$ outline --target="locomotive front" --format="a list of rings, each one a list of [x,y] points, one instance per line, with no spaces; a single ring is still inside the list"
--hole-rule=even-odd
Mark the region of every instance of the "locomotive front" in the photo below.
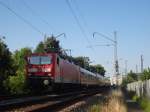
[[[41,54],[43,55],[37,54],[32,54],[32,55],[27,57],[27,65],[26,69],[27,73],[27,80],[30,86],[31,85],[33,87],[43,87],[48,86],[52,84],[54,78],[52,77],[54,77],[53,74],[54,76],[53,71],[54,71],[53,68],[54,68],[53,65],[54,67],[53,55],[51,54]]]

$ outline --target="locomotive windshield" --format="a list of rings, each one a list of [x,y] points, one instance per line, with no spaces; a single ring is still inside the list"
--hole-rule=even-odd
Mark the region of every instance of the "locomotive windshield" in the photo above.
[[[31,58],[30,56],[28,62],[29,60],[29,64],[37,65],[50,64],[51,64],[51,57],[47,56],[32,56]]]

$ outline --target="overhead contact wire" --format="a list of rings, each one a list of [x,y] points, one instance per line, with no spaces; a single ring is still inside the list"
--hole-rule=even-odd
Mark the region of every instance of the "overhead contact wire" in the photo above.
[[[76,21],[77,25],[78,25],[80,30],[83,35],[83,36],[88,43],[89,45],[90,43],[89,39],[88,39],[86,34],[81,24],[80,25],[80,21],[79,21],[77,16],[76,15],[76,14],[73,9],[69,1],[70,0],[66,0],[66,2],[73,16]],[[92,50],[95,54],[94,50],[95,51],[93,47],[91,47]]]
[[[45,24],[52,30],[56,32],[56,31],[52,25],[42,17],[36,12],[38,11],[36,11],[27,4],[28,3],[24,1],[26,0],[22,0],[24,4],[25,7],[29,10],[30,10],[31,13],[36,16]]]
[[[17,17],[29,26],[33,29],[39,33],[43,36],[45,35],[45,34],[32,24],[22,16],[17,13],[7,5],[1,1],[0,0],[0,5],[1,5],[7,9]]]

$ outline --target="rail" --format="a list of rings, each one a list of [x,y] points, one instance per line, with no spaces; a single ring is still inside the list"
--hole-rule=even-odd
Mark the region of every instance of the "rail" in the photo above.
[[[38,96],[33,97],[21,98],[9,100],[0,101],[0,111],[7,111],[12,110],[10,111],[14,110],[15,112],[15,110],[20,111],[28,111],[32,112],[36,111],[53,110],[54,110],[59,107],[59,108],[67,104],[68,103],[70,103],[76,100],[78,100],[88,96],[90,96],[99,92],[100,92],[104,91],[104,87],[103,89],[93,89],[81,91],[69,93],[58,95],[45,95],[37,97]],[[106,92],[106,87],[105,90]]]

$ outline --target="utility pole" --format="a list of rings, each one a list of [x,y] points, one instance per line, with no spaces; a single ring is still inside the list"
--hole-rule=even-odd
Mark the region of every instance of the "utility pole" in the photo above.
[[[128,71],[127,68],[128,70],[127,66],[127,62],[129,61],[125,60],[125,74],[126,76]]]
[[[117,38],[117,33],[115,30],[114,35],[114,39],[112,39],[98,32],[94,32],[93,35],[94,38],[95,34],[97,34],[106,39],[112,42],[113,44],[110,45],[108,44],[105,45],[109,46],[113,45],[114,47],[114,67],[115,71],[114,69],[114,75],[116,78],[116,84],[118,84],[118,80],[119,76],[118,78],[119,72],[119,66],[118,61],[117,48],[117,43],[118,45]]]
[[[118,45],[117,40],[117,32],[115,30],[114,35],[114,59],[115,63],[114,61],[115,66],[115,70],[116,82],[118,85],[118,80],[119,76],[118,78],[119,74],[119,66],[118,61],[117,48],[117,43]]]
[[[143,61],[143,55],[141,55],[141,74],[143,71],[143,63],[144,59]]]
[[[138,65],[136,65],[136,73],[138,73]]]
[[[46,50],[46,43],[47,37],[45,33],[44,38],[44,44],[43,42],[44,46],[45,52]]]

